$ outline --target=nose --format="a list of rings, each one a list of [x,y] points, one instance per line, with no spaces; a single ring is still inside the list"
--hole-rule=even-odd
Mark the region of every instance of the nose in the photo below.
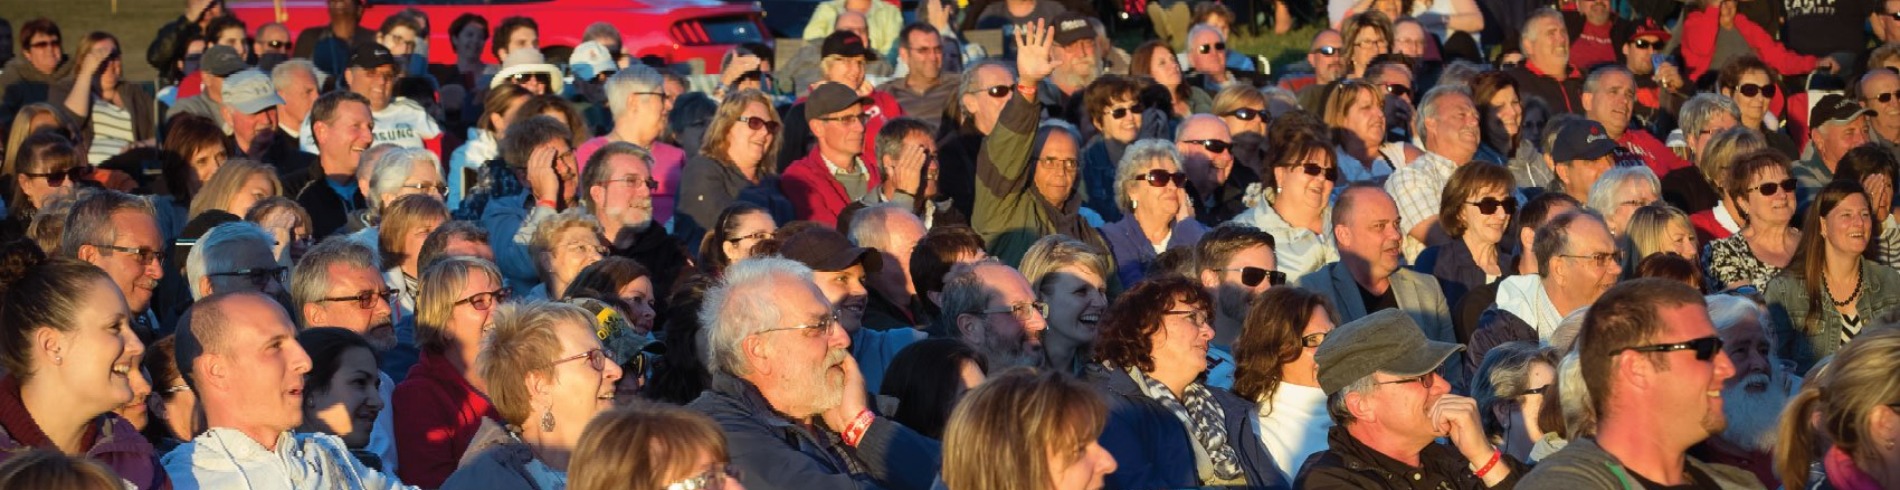
[[[152,261],[141,264],[146,277],[156,280],[162,277],[163,273],[162,262],[164,262],[155,256]]]
[[[286,354],[290,356],[288,365],[291,373],[301,375],[310,371],[311,367],[312,361],[307,352],[297,343],[291,342],[287,343],[290,349]]]
[[[1735,375],[1735,366],[1725,351],[1718,350],[1714,359],[1715,375],[1717,384],[1721,384]]]
[[[850,337],[845,331],[841,324],[833,326],[828,326],[826,330],[828,337],[826,338],[828,346],[837,349],[848,349],[852,343]]]
[[[605,362],[606,366],[603,372],[603,377],[606,382],[611,383],[619,380],[624,376],[624,372],[618,364],[609,360],[609,362]]]
[[[1107,474],[1115,472],[1118,468],[1118,463],[1114,456],[1110,453],[1097,442],[1091,442],[1088,450],[1099,462],[1096,466],[1097,474]]]

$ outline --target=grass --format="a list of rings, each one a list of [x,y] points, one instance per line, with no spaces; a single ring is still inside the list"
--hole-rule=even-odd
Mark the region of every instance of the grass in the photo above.
[[[103,31],[115,35],[120,41],[126,80],[151,81],[156,78],[156,70],[147,63],[145,53],[160,27],[183,14],[185,0],[117,0],[117,12],[113,12],[113,0],[0,0],[0,18],[5,18],[12,26],[16,36],[20,26],[28,20],[40,17],[49,18],[59,25],[67,56],[76,58],[80,52],[79,43],[88,32]],[[18,57],[19,51],[17,43],[9,47]]]

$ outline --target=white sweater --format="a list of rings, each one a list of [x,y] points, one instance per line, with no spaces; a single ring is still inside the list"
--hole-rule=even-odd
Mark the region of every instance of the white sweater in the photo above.
[[[1328,431],[1334,424],[1326,412],[1326,396],[1321,389],[1281,382],[1268,403],[1260,404],[1256,416],[1258,420],[1256,427],[1267,452],[1288,481],[1292,481],[1305,460],[1313,454],[1327,449]]]

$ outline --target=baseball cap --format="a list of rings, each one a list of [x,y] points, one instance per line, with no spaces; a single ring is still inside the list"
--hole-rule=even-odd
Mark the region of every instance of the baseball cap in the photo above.
[[[782,257],[802,263],[818,272],[837,272],[854,265],[863,265],[866,273],[873,273],[879,270],[882,264],[882,255],[873,249],[855,246],[842,234],[834,229],[819,227],[804,230],[785,238],[780,249]]]
[[[1863,107],[1852,99],[1840,94],[1830,94],[1821,98],[1813,107],[1809,121],[1810,130],[1815,129],[1829,123],[1850,121],[1862,115],[1874,116],[1877,112]]]
[[[876,59],[874,52],[866,46],[866,41],[855,33],[848,31],[836,31],[825,38],[821,47],[821,56],[832,56],[861,57],[871,61]]]
[[[1329,332],[1316,351],[1317,377],[1323,391],[1330,395],[1363,378],[1382,371],[1392,375],[1405,377],[1418,376],[1433,372],[1454,353],[1464,349],[1463,345],[1426,339],[1418,325],[1409,315],[1396,308],[1388,308],[1337,327]]]
[[[611,74],[619,70],[613,56],[606,47],[594,41],[589,41],[576,46],[568,59],[569,67],[577,82],[593,80],[599,74]]]
[[[372,69],[386,65],[395,66],[396,62],[393,56],[388,49],[377,43],[365,43],[356,47],[350,59],[349,67],[354,68]]]
[[[1657,38],[1657,42],[1663,43],[1667,43],[1672,37],[1667,30],[1660,25],[1653,19],[1647,19],[1635,27],[1630,39],[1642,37],[1653,37]]]
[[[1086,18],[1073,12],[1067,12],[1057,17],[1054,23],[1055,31],[1053,42],[1060,46],[1064,46],[1084,40],[1095,39],[1096,32]]]
[[[1608,136],[1606,131],[1600,123],[1586,119],[1569,122],[1560,126],[1550,154],[1554,162],[1565,162],[1598,159],[1613,152],[1618,146],[1616,142]]]
[[[616,365],[624,365],[642,352],[650,342],[645,336],[635,332],[632,322],[622,311],[607,303],[593,298],[579,297],[569,299],[564,302],[586,309],[593,318],[596,337],[600,339],[603,348]]]
[[[837,82],[825,82],[812,90],[806,100],[805,116],[809,119],[820,117],[843,110],[854,104],[870,104],[869,98],[859,95],[855,90]]]
[[[276,92],[269,76],[256,68],[239,71],[227,77],[222,89],[223,102],[246,114],[254,114],[283,103],[283,101]]]
[[[225,77],[250,67],[233,47],[221,45],[215,45],[206,49],[202,54],[200,65],[201,69],[208,75],[220,77]]]

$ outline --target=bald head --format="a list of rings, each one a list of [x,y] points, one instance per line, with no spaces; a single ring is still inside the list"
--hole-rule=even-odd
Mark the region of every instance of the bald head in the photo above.
[[[834,31],[847,31],[859,34],[862,38],[868,30],[868,22],[866,18],[862,13],[847,10],[837,15],[834,25]]]
[[[190,375],[196,359],[204,355],[229,355],[231,331],[238,326],[262,323],[289,331],[295,330],[288,315],[277,301],[268,296],[255,292],[216,293],[198,300],[185,312],[189,321],[180,323],[188,326],[175,332],[175,362],[186,375],[187,383],[195,383]]]

